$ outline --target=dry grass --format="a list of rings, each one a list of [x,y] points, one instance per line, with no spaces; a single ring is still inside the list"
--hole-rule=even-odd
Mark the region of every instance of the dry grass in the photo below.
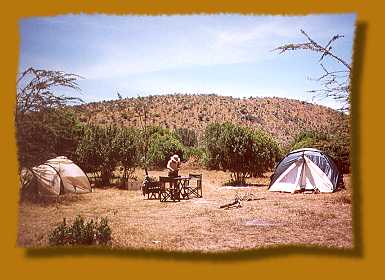
[[[81,195],[78,199],[68,196],[47,203],[33,204],[26,202],[20,203],[18,245],[24,247],[44,247],[48,245],[47,235],[64,217],[71,221],[78,214],[88,218],[108,217],[112,229],[113,247],[119,247],[141,249],[158,249],[184,251],[214,252],[256,248],[285,244],[315,245],[336,248],[352,248],[353,244],[351,206],[351,187],[348,175],[345,179],[346,189],[332,194],[300,194],[272,193],[267,191],[268,177],[255,179],[251,182],[256,186],[249,188],[220,187],[221,183],[228,179],[229,174],[222,172],[199,170],[181,170],[183,175],[190,173],[203,173],[203,198],[196,198],[175,203],[161,203],[156,200],[146,200],[139,190],[120,190],[115,188],[97,189],[93,193]],[[219,209],[221,205],[232,202],[236,193],[242,195],[251,192],[258,200],[242,202],[242,207],[227,210]],[[152,171],[151,176],[166,175],[164,171]],[[138,172],[138,179],[142,176]]]

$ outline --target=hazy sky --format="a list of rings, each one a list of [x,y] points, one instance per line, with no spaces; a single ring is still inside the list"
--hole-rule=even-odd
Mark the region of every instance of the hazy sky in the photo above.
[[[315,40],[325,45],[334,34],[341,34],[345,36],[334,44],[334,52],[351,63],[355,24],[355,14],[316,15],[295,17],[283,16],[252,16],[219,14],[217,15],[171,16],[118,16],[96,15],[66,15],[62,16],[25,18],[20,21],[20,52],[19,71],[31,67],[75,73],[84,77],[79,83],[82,90],[81,97],[87,102],[113,99],[117,99],[117,92],[126,97],[154,94],[195,93],[213,93],[238,97],[263,96],[276,96],[311,101],[312,95],[305,91],[320,88],[319,84],[308,79],[317,77],[323,72],[318,62],[319,56],[305,51],[300,51],[280,54],[271,50],[285,43],[304,42],[306,38],[299,32],[302,28]],[[329,100],[323,100],[318,103],[336,108],[340,105]],[[332,69],[344,68],[335,64],[329,64]]]

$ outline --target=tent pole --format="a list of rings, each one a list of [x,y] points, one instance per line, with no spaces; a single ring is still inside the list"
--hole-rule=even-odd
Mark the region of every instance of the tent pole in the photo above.
[[[302,188],[302,183],[304,170],[305,160],[304,155],[304,151],[302,154],[302,158],[303,160],[301,172],[300,179],[300,191]]]
[[[64,190],[63,180],[62,179],[60,173],[60,162],[59,164],[59,171],[55,168],[51,165],[47,163],[43,163],[42,165],[46,165],[51,167],[51,168],[55,170],[58,175],[60,179],[60,186],[59,195],[63,194]]]

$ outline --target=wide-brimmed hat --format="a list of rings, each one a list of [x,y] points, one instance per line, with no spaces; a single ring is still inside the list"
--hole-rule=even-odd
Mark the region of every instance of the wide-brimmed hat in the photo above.
[[[174,155],[170,158],[174,161],[178,161],[179,160],[179,156],[175,154],[176,155]]]

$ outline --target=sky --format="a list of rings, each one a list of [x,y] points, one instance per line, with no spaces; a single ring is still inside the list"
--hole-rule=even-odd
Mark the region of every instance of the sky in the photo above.
[[[83,77],[79,82],[81,91],[79,96],[86,102],[118,99],[118,93],[124,98],[150,95],[179,93],[188,94],[214,94],[232,96],[237,98],[274,96],[301,100],[320,104],[337,109],[342,105],[331,99],[313,100],[313,95],[306,91],[321,88],[320,84],[308,78],[316,78],[324,73],[319,64],[319,55],[306,51],[294,51],[283,54],[271,50],[284,44],[305,42],[306,38],[299,30],[304,30],[316,41],[325,45],[334,34],[341,34],[345,36],[333,44],[333,51],[350,64],[352,59],[356,14],[333,14],[298,16],[263,16],[232,14],[199,15],[147,16],[135,16],[91,15],[81,14],[49,17],[22,18],[19,23],[20,33],[19,72],[31,67],[39,69],[56,70],[77,74]],[[329,70],[340,70],[344,67],[329,60],[325,62]],[[64,92],[69,95],[79,95],[72,92]]]

